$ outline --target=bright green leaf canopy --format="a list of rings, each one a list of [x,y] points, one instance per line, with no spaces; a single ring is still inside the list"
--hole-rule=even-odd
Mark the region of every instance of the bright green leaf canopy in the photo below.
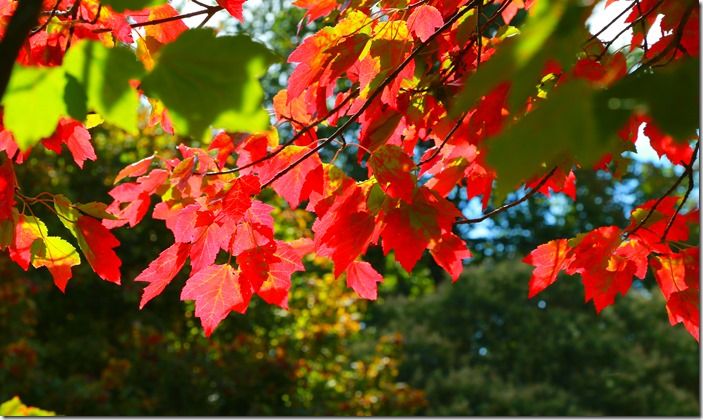
[[[262,106],[264,93],[258,81],[273,61],[273,55],[262,45],[245,36],[232,36],[216,37],[213,31],[205,29],[188,30],[174,42],[165,46],[153,71],[143,79],[142,87],[147,95],[162,100],[168,110],[177,132],[200,137],[209,126],[235,131],[253,132],[266,129],[269,124],[269,115]]]
[[[131,133],[136,134],[138,130],[137,123],[139,100],[137,92],[129,86],[129,79],[139,79],[145,72],[142,64],[136,60],[134,53],[125,48],[108,48],[96,42],[81,42],[71,48],[65,58],[64,65],[66,72],[77,79],[84,88],[87,95],[88,107],[94,109],[107,121]]]
[[[478,99],[487,94],[500,83],[507,80],[511,81],[509,100],[511,108],[515,109],[524,105],[527,97],[536,93],[541,72],[548,58],[556,59],[567,68],[575,61],[577,52],[580,51],[581,41],[587,37],[583,22],[587,14],[587,8],[564,1],[551,2],[541,1],[536,3],[526,23],[520,30],[520,34],[507,40],[490,60],[480,66],[476,73],[469,76],[463,89],[453,103],[450,111],[453,116],[458,116],[467,109],[475,106]]]
[[[659,69],[643,71],[627,77],[603,94],[601,100],[605,102],[604,107],[612,110],[621,109],[631,110],[639,108],[652,116],[656,124],[665,132],[672,135],[679,140],[687,140],[696,134],[695,130],[699,128],[699,60],[688,59]]]
[[[7,129],[11,130],[20,149],[25,150],[35,144],[43,138],[51,135],[54,131],[60,118],[68,114],[67,102],[64,97],[68,79],[61,68],[39,68],[16,66],[12,74],[8,89],[2,101],[4,108],[4,124]]]
[[[494,138],[490,139],[487,161],[497,172],[496,194],[499,200],[517,187],[520,181],[544,174],[557,164],[568,171],[575,162],[587,166],[593,165],[605,154],[622,146],[623,142],[614,136],[614,132],[604,132],[602,125],[596,115],[596,107],[593,90],[582,81],[573,81],[555,89],[546,100],[538,105],[536,109]],[[624,122],[626,115],[621,115],[619,120]]]

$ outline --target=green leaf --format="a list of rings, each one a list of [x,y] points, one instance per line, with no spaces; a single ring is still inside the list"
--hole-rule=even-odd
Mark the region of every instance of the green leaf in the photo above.
[[[70,114],[64,96],[67,83],[66,75],[61,68],[41,68],[16,66],[11,76],[7,92],[2,101],[4,108],[4,124],[13,134],[20,149],[25,150],[33,146],[43,138],[50,136],[55,130],[60,117]]]
[[[74,246],[60,237],[53,236],[49,236],[34,242],[32,246],[32,252],[33,258],[32,263],[35,268],[54,265],[65,265],[74,266],[80,264],[80,258]]]
[[[37,408],[24,405],[19,398],[16,396],[0,405],[0,416],[55,416],[55,413]]]
[[[95,218],[100,219],[117,220],[117,217],[112,214],[107,212],[107,206],[105,203],[97,202],[90,202],[85,204],[81,203],[76,203],[74,206],[84,213]]]
[[[140,79],[145,72],[143,65],[137,60],[133,52],[128,49],[119,47],[113,48],[108,48],[97,42],[84,41],[73,46],[68,52],[64,61],[66,72],[76,79],[84,88],[87,95],[88,107],[98,112],[104,119],[118,127],[133,134],[138,132],[137,119],[138,115],[139,99],[137,93],[129,84],[129,79]]]
[[[81,239],[78,231],[76,228],[76,223],[81,214],[78,211],[72,207],[73,205],[71,201],[66,197],[59,194],[54,197],[54,207],[57,213],[59,219],[62,223],[77,239]]]
[[[386,200],[386,195],[383,190],[378,183],[374,183],[372,187],[370,188],[367,199],[367,207],[372,214],[378,214]]]
[[[4,220],[0,221],[0,249],[3,249],[8,246],[12,244],[14,237],[15,223],[13,219]]]
[[[509,95],[509,102],[512,110],[523,106],[528,96],[536,94],[541,72],[547,59],[556,59],[566,68],[572,65],[581,47],[582,40],[588,38],[583,19],[587,16],[585,7],[571,5],[567,2],[561,1],[556,2],[540,1],[535,4],[527,21],[518,34],[505,41],[490,60],[482,64],[477,72],[467,78],[465,85],[450,108],[451,115],[455,117],[475,105],[480,98],[487,94],[501,82],[510,81],[512,86]]]
[[[680,140],[688,139],[697,134],[695,130],[699,128],[699,60],[687,59],[650,71],[641,71],[636,74],[628,76],[599,96],[602,108],[612,110],[640,110],[648,113],[662,130]]]
[[[168,0],[102,0],[100,4],[110,6],[115,12],[121,12],[125,10],[140,10],[149,7],[156,6],[161,4],[165,4]]]
[[[549,171],[553,166],[558,165],[567,170],[576,162],[584,166],[592,166],[605,154],[621,147],[623,142],[616,137],[614,131],[606,131],[596,117],[596,107],[594,103],[594,91],[585,82],[576,80],[559,87],[549,94],[549,98],[536,106],[534,110],[490,140],[487,161],[497,172],[496,196],[499,200],[505,197],[507,193],[517,187],[519,183]],[[626,115],[620,115],[620,119],[624,122]]]
[[[268,67],[273,61],[273,55],[262,45],[254,42],[246,36],[225,36],[216,38],[213,31],[205,29],[194,29],[186,32],[173,42],[163,48],[158,62],[152,72],[143,79],[142,87],[147,95],[162,100],[169,112],[177,132],[198,137],[211,125],[231,131],[242,131],[251,132],[267,129],[270,117],[262,105],[264,93],[257,79],[264,75]]]

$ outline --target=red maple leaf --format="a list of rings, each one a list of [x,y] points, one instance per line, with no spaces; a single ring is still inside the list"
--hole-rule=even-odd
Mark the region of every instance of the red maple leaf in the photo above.
[[[10,159],[5,159],[3,163],[0,166],[0,221],[10,219],[12,216],[12,209],[16,203],[14,195],[15,195],[16,181],[12,163]]]
[[[362,261],[353,261],[348,267],[346,271],[347,282],[347,286],[353,289],[360,297],[371,300],[377,300],[377,283],[382,282],[383,278],[368,262]]]
[[[445,233],[440,240],[430,245],[430,252],[437,264],[450,274],[453,281],[457,280],[463,270],[463,260],[470,258],[472,255],[464,241],[453,233]]]
[[[383,217],[385,225],[381,233],[383,241],[383,250],[386,255],[392,250],[394,250],[396,258],[406,271],[410,272],[427,247],[431,240],[439,240],[444,232],[450,231],[454,221],[459,215],[458,209],[444,199],[435,195],[428,189],[423,187],[417,189],[411,205],[400,201],[398,207],[390,209]]]
[[[116,184],[123,179],[129,177],[138,177],[145,174],[151,165],[154,159],[154,156],[150,156],[129,165],[121,170],[117,175],[113,183]]]
[[[560,271],[564,269],[569,263],[572,257],[571,250],[566,239],[558,239],[539,246],[521,261],[525,263],[535,266],[529,285],[528,297],[531,298],[542,291],[555,282]]]
[[[135,282],[144,282],[149,283],[144,289],[140,304],[140,310],[152,299],[161,294],[165,287],[169,284],[182,268],[189,254],[190,246],[182,243],[175,243],[165,250],[154,260],[150,263],[148,267],[144,270],[135,278]]]
[[[234,17],[241,21],[244,21],[243,14],[243,5],[246,0],[217,0],[218,5],[219,5],[225,9]]]
[[[262,299],[268,303],[277,305],[287,309],[288,305],[288,295],[291,284],[291,276],[294,272],[303,271],[304,269],[300,256],[291,245],[281,241],[276,241],[276,249],[274,256],[280,260],[269,265],[267,275],[257,293]]]
[[[215,223],[212,212],[208,211],[198,211],[194,228],[194,238],[190,252],[190,263],[192,268],[192,272],[197,272],[204,268],[213,264],[221,247],[226,240],[226,236],[219,224]],[[224,247],[227,247],[228,243],[224,243]]]
[[[11,259],[20,266],[23,270],[27,271],[30,265],[32,257],[31,249],[34,242],[42,236],[39,231],[38,222],[33,218],[28,218],[20,214],[14,226],[14,234],[11,242],[9,246],[9,254]]]
[[[306,15],[309,21],[313,21],[321,17],[326,16],[333,10],[338,6],[337,0],[297,0],[292,3],[301,8],[308,9]]]
[[[229,265],[210,265],[192,275],[187,281],[181,293],[180,300],[195,300],[195,316],[200,318],[205,335],[210,336],[219,323],[231,312],[232,308],[248,301],[250,296],[244,295],[248,292],[242,290],[238,273]]]
[[[329,257],[335,262],[335,276],[339,276],[357,257],[365,252],[372,239],[373,234],[376,227],[373,216],[367,210],[365,204],[365,196],[360,188],[352,182],[339,196],[332,196],[336,199],[326,211],[321,212],[327,203],[321,201],[316,207],[319,216],[313,225],[315,250],[318,255]]]
[[[670,136],[663,133],[650,121],[648,121],[644,129],[644,134],[650,139],[650,143],[652,147],[660,157],[665,156],[675,165],[682,164],[687,164],[691,161],[693,154],[693,149],[687,142],[681,141],[676,141]]]
[[[368,161],[369,168],[378,181],[380,186],[385,190],[388,195],[395,198],[399,198],[409,203],[412,202],[413,192],[417,181],[411,171],[415,166],[413,161],[400,147],[391,145],[384,145],[375,150]]]
[[[61,145],[65,144],[69,150],[74,160],[79,167],[83,168],[85,160],[91,160],[95,161],[97,158],[91,142],[91,136],[87,129],[78,121],[68,118],[62,118],[58,124],[56,130],[52,136],[42,141],[42,144],[47,148],[61,155],[62,148]]]
[[[444,22],[442,15],[434,6],[424,4],[415,8],[408,18],[407,23],[408,29],[412,32],[423,42],[424,42],[434,33],[436,29],[442,26]]]
[[[313,154],[296,166],[289,169],[291,164],[303,158],[309,151],[308,147],[290,145],[272,159],[259,167],[258,171],[262,184],[267,182],[284,171],[288,171],[272,183],[272,188],[289,203],[291,208],[296,208],[302,201],[307,200],[312,192],[321,192],[323,187],[323,177],[322,162],[317,154]]]
[[[121,244],[110,231],[101,224],[98,220],[88,216],[80,216],[76,222],[78,239],[79,244],[83,253],[96,274],[104,280],[118,284],[120,284],[121,277],[120,272],[121,261],[116,254],[113,249]]]

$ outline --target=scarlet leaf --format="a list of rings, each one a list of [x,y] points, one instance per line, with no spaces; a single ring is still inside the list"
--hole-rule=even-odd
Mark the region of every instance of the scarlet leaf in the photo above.
[[[291,284],[291,277],[292,273],[305,270],[300,257],[293,247],[282,241],[276,241],[277,248],[274,256],[280,260],[274,263],[269,266],[267,277],[262,284],[257,293],[262,299],[268,303],[277,305],[287,309],[288,305],[288,295]]]
[[[14,226],[14,235],[11,243],[9,247],[10,254],[10,258],[24,270],[28,269],[32,259],[32,247],[35,241],[48,235],[46,225],[40,220],[34,217],[25,216],[20,214]]]
[[[175,242],[189,243],[193,241],[195,236],[195,225],[198,213],[201,207],[199,204],[190,204],[182,208],[170,210],[165,203],[159,203],[155,207],[153,217],[156,219],[165,220],[167,228],[171,230],[174,235]]]
[[[538,247],[522,260],[525,263],[535,266],[532,276],[529,283],[529,292],[528,297],[531,298],[542,291],[555,282],[560,271],[564,269],[572,257],[567,239],[558,239],[549,242]]]
[[[308,9],[306,16],[308,17],[309,21],[313,21],[319,18],[327,15],[333,10],[337,7],[337,0],[297,0],[292,3],[296,6],[303,8]]]
[[[688,289],[688,290],[672,293],[668,301],[666,306],[671,326],[679,323],[683,323],[688,332],[698,341],[700,341],[699,335],[700,323],[700,294],[698,290]]]
[[[685,142],[677,142],[672,137],[661,132],[652,122],[648,122],[644,129],[644,134],[650,139],[650,143],[652,147],[660,157],[665,156],[674,164],[687,164],[690,162],[693,155],[693,149]]]
[[[445,233],[439,241],[432,244],[430,248],[430,252],[437,264],[450,274],[453,281],[457,280],[463,269],[463,260],[472,257],[471,253],[468,249],[465,242],[460,238],[452,233]]]
[[[382,282],[383,278],[369,263],[362,261],[353,261],[346,270],[347,282],[347,286],[353,289],[360,297],[371,300],[376,300],[377,296],[377,283]]]
[[[121,278],[120,271],[121,261],[116,254],[113,249],[121,244],[110,231],[106,228],[97,220],[88,216],[80,216],[76,221],[78,243],[86,258],[90,265],[98,276],[107,281],[120,284]]]
[[[379,183],[391,197],[399,198],[409,203],[412,202],[413,192],[416,182],[414,175],[411,172],[414,166],[414,162],[400,147],[391,145],[384,145],[375,150],[369,159],[368,164]]]
[[[576,272],[582,273],[594,270],[605,270],[608,266],[609,258],[621,242],[620,231],[617,227],[611,226],[599,228],[582,236],[573,248],[573,257],[566,268],[567,273],[572,274]]]
[[[250,296],[243,295],[238,274],[230,265],[210,265],[192,275],[187,281],[181,293],[180,300],[195,300],[195,316],[200,319],[206,336],[210,336],[219,323],[231,312],[232,308],[248,301]]]
[[[412,204],[400,202],[397,208],[390,209],[384,218],[385,226],[382,231],[383,245],[383,250],[386,255],[394,249],[396,258],[406,271],[410,272],[423,253],[431,240],[439,240],[444,232],[450,230],[455,219],[459,214],[457,208],[444,199],[435,195],[429,190],[423,187],[416,191]]]
[[[581,274],[585,292],[586,301],[593,300],[597,312],[614,303],[615,297],[619,293],[624,296],[631,286],[635,269],[629,264],[625,263],[624,267],[620,267],[616,270],[592,270],[586,271]]]
[[[10,219],[12,215],[12,210],[15,204],[15,193],[16,181],[12,163],[9,159],[5,159],[3,163],[0,166],[0,221]]]
[[[315,236],[315,250],[318,255],[332,258],[335,264],[335,276],[339,276],[348,266],[352,261],[365,252],[371,240],[375,228],[374,217],[363,208],[363,195],[361,190],[353,184],[343,193],[323,215],[314,222],[313,229]]]
[[[214,137],[209,146],[207,150],[217,150],[217,162],[221,167],[225,165],[227,159],[232,153],[235,149],[232,138],[225,132],[220,132]]]
[[[231,239],[228,240],[230,253],[236,256],[247,250],[265,245],[274,241],[273,236],[273,219],[270,213],[274,208],[257,200],[253,200],[250,208],[246,212],[242,220],[232,228],[228,225],[225,226]],[[230,233],[229,229],[232,229]]]
[[[180,19],[169,20],[157,25],[149,25],[145,26],[145,35],[154,39],[160,43],[165,44],[174,41],[182,33],[188,29],[185,23]],[[179,15],[178,11],[169,4],[165,4],[147,9],[147,13],[134,13],[129,15],[138,23],[163,19],[172,18]]]
[[[218,216],[217,220],[226,220],[232,222],[237,222],[242,219],[246,211],[250,208],[252,203],[251,196],[257,194],[260,190],[258,178],[251,175],[246,175],[235,180],[223,199],[223,206]]]
[[[146,282],[150,284],[145,287],[140,303],[140,310],[152,299],[162,293],[165,287],[169,284],[182,268],[189,254],[190,246],[182,243],[175,243],[164,251],[154,260],[150,263],[148,267],[135,278],[135,282]]]
[[[313,191],[318,192],[322,192],[322,181],[323,177],[322,164],[318,155],[314,154],[287,172],[272,184],[272,188],[288,202],[291,208],[296,208],[302,201],[307,200]],[[292,145],[287,147],[267,164],[263,166],[259,169],[259,174],[262,182],[267,182],[275,176],[288,168],[292,163],[297,161],[303,157],[310,150],[306,147]]]
[[[441,13],[433,6],[424,4],[415,8],[408,18],[407,23],[409,30],[414,33],[423,43],[434,33],[437,28],[441,27],[444,23]]]
[[[137,177],[142,175],[146,173],[154,159],[154,156],[150,156],[139,161],[131,164],[121,170],[117,175],[114,180],[114,184],[127,177]]]
[[[80,122],[67,118],[62,118],[59,122],[55,132],[52,136],[43,141],[44,146],[58,154],[61,154],[61,144],[65,144],[69,150],[74,160],[79,167],[83,168],[85,160],[97,160],[91,141],[91,137],[89,132]]]
[[[224,8],[234,17],[243,22],[243,5],[246,0],[217,0],[218,5]]]
[[[194,273],[214,263],[224,237],[222,229],[218,224],[214,222],[211,212],[198,212],[195,224],[195,232],[193,244],[190,250],[191,266]]]
[[[262,284],[268,278],[271,264],[281,261],[274,253],[276,245],[271,242],[263,246],[252,248],[245,251],[238,255],[237,260],[241,272],[240,277],[247,280],[251,288],[252,292],[258,292]]]
[[[655,278],[667,302],[667,310],[671,324],[682,323],[690,334],[699,341],[700,309],[700,280],[699,247],[693,247],[680,252],[654,256],[651,260]]]

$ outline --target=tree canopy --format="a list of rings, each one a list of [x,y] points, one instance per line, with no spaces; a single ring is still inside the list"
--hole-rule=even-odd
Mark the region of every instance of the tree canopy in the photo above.
[[[410,273],[426,252],[456,282],[470,253],[463,229],[500,215],[537,196],[560,193],[578,202],[576,173],[597,171],[619,180],[633,171],[635,142],[646,139],[657,154],[677,166],[677,172],[655,199],[634,204],[628,222],[599,226],[574,236],[550,238],[527,254],[523,262],[534,266],[528,294],[534,297],[555,282],[561,272],[580,275],[587,299],[599,313],[651,271],[664,298],[670,323],[680,323],[699,340],[698,204],[694,196],[698,133],[699,6],[695,1],[610,0],[598,5],[578,1],[468,0],[294,1],[306,13],[298,28],[312,28],[285,60],[295,67],[267,111],[263,105],[266,93],[258,80],[284,59],[244,33],[208,27],[214,18],[244,20],[243,0],[171,2],[160,0],[0,0],[0,95],[2,102],[0,185],[0,245],[23,270],[46,268],[61,291],[67,290],[75,268],[84,260],[103,281],[122,284],[119,230],[136,229],[147,216],[164,222],[169,244],[133,280],[144,284],[140,309],[164,292],[187,263],[187,277],[179,299],[194,302],[194,313],[208,337],[231,312],[245,313],[254,297],[287,309],[293,273],[306,271],[302,258],[312,254],[332,261],[332,274],[363,298],[375,300],[383,277],[367,256],[379,248]],[[32,179],[15,176],[30,154],[67,151],[80,169],[96,158],[93,135],[100,126],[149,141],[150,149],[116,173],[104,173],[113,185],[108,202],[32,189]],[[281,232],[280,207],[304,211],[313,227],[294,238]],[[623,8],[617,17],[596,27],[588,21],[599,6]],[[468,214],[464,201],[479,199],[482,214]],[[178,147],[159,147],[164,135],[179,139]],[[609,27],[623,27],[611,40],[600,37]]]

